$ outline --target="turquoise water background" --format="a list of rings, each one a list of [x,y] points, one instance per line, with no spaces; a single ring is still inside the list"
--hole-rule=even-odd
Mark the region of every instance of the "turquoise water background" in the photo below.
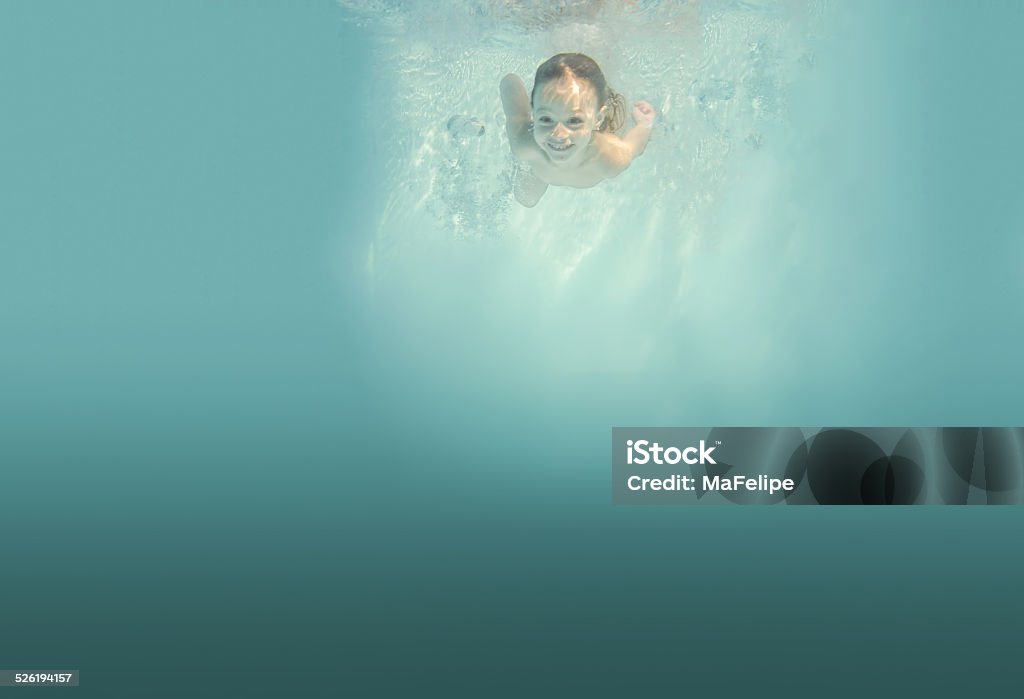
[[[34,693],[106,697],[525,696],[729,694],[800,695],[977,695],[1020,687],[1024,512],[1019,508],[613,508],[608,440],[612,425],[1021,425],[1024,260],[1018,39],[1024,16],[1018,3],[862,3],[843,9],[842,30],[817,51],[816,73],[794,92],[790,130],[732,194],[737,212],[757,195],[759,173],[786,174],[762,223],[743,228],[751,250],[729,244],[700,267],[694,303],[637,364],[625,353],[572,372],[573,357],[546,355],[537,327],[516,331],[531,309],[486,306],[501,293],[529,305],[535,290],[492,286],[476,252],[432,270],[445,285],[416,287],[415,312],[402,309],[410,289],[380,292],[365,280],[366,255],[385,196],[377,144],[418,127],[390,120],[368,59],[374,38],[330,2],[4,2],[0,16],[0,668],[82,670],[82,687]],[[555,343],[559,352],[602,336],[600,301],[573,300],[590,314]],[[795,268],[770,241],[793,220],[809,248]],[[641,316],[660,306],[651,294],[637,299]],[[609,324],[606,336],[622,343],[626,328]]]

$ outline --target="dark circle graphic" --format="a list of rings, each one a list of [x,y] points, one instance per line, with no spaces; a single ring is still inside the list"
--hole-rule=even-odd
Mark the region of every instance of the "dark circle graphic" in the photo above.
[[[924,483],[924,475],[919,465],[910,459],[902,456],[884,457],[871,464],[865,472],[861,480],[860,496],[862,504],[877,505],[907,505],[916,503],[923,489]]]
[[[938,447],[948,467],[940,470],[939,491],[944,502],[948,504],[964,504],[981,501],[993,504],[1012,504],[1021,502],[1021,490],[1024,485],[1024,428],[996,428],[956,427],[940,429]]]
[[[867,472],[877,462],[888,461],[887,455],[873,440],[858,432],[842,429],[824,430],[814,437],[809,452],[807,470],[808,483],[815,498],[821,504],[863,504],[862,483]]]
[[[942,433],[942,447],[949,465],[962,480],[974,487],[991,492],[1012,491],[1021,487],[1024,470],[1022,463],[1022,450],[1018,430],[1003,428],[943,428]]]

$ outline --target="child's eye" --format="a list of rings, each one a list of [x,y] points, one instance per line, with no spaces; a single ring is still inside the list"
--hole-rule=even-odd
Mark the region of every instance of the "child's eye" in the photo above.
[[[546,116],[543,116],[539,118],[539,122],[543,124],[548,124],[552,123],[552,119],[551,118]]]
[[[581,118],[571,118],[568,123],[572,125],[577,126],[583,123]]]

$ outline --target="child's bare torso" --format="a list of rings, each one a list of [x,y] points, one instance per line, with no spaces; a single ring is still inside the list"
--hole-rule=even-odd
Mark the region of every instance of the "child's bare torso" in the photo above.
[[[529,165],[533,175],[548,185],[582,188],[592,187],[608,178],[608,167],[601,162],[599,155],[600,141],[607,137],[602,132],[594,135],[594,141],[590,143],[584,160],[574,168],[560,168],[553,164],[545,153],[533,143],[526,143],[519,148],[516,155]]]

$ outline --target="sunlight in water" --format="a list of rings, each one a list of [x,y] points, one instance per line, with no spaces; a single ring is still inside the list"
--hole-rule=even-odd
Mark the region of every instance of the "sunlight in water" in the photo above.
[[[702,267],[721,265],[721,257],[751,235],[750,225],[779,229],[770,180],[750,181],[752,167],[773,178],[786,174],[773,164],[785,143],[789,92],[813,65],[812,41],[821,24],[818,3],[787,3],[564,3],[556,13],[530,3],[472,3],[458,10],[396,3],[343,1],[352,19],[373,28],[377,42],[371,69],[380,76],[380,99],[392,115],[377,136],[386,164],[386,200],[366,267],[374,286],[409,312],[433,319],[440,337],[460,336],[468,318],[501,317],[504,322],[485,324],[499,338],[544,338],[521,345],[524,352],[545,364],[564,362],[578,369],[581,355],[605,369],[645,362],[681,319],[727,306],[731,283],[708,293]],[[521,75],[530,91],[535,68],[548,56],[561,51],[580,51],[597,59],[612,86],[631,102],[645,98],[659,114],[650,146],[623,174],[589,189],[550,187],[537,208],[523,209],[510,194],[516,163],[509,151],[498,90],[499,79],[510,71]],[[730,281],[750,276],[745,268],[765,264],[765,258],[731,258]],[[799,231],[775,229],[772,251],[793,250]],[[631,327],[616,340],[609,327]],[[450,296],[460,302],[435,303]]]

